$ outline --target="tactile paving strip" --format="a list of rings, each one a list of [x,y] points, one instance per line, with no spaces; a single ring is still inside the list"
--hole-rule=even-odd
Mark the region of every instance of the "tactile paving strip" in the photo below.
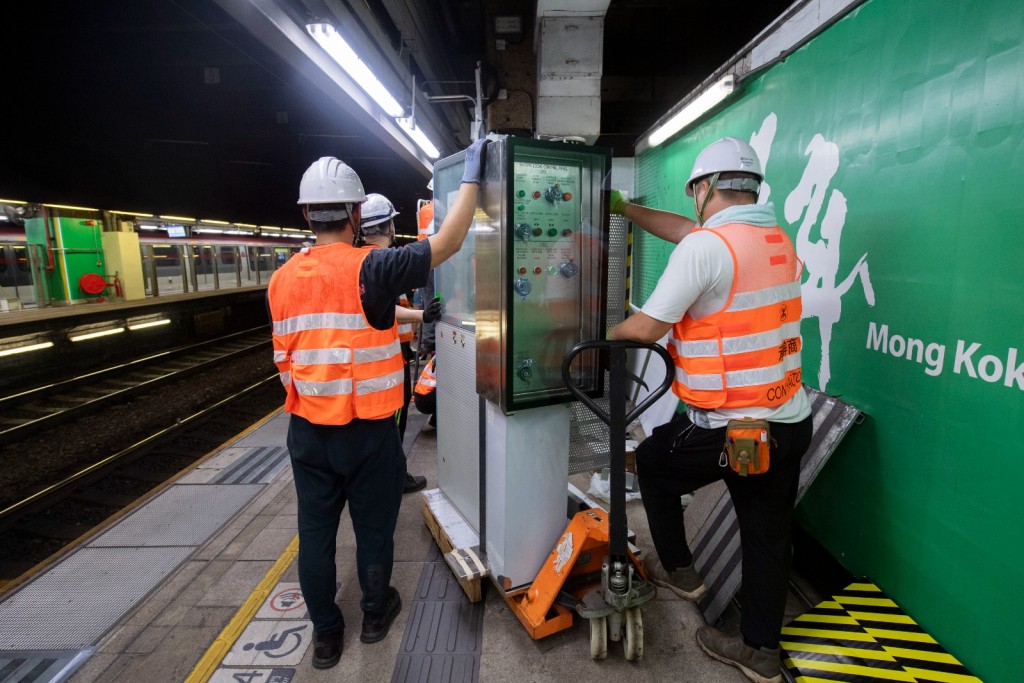
[[[413,599],[409,618],[391,679],[392,683],[428,681],[444,681],[448,683],[474,683],[478,680],[482,639],[484,602],[471,603],[465,595],[437,547],[432,545]]]
[[[266,483],[276,475],[284,467],[288,457],[287,448],[280,446],[252,448],[250,452],[227,468],[214,478],[211,483],[216,484],[243,484]]]
[[[65,680],[91,655],[95,648],[88,648],[83,650],[64,651],[60,650],[25,651],[0,652],[0,683],[39,683]]]

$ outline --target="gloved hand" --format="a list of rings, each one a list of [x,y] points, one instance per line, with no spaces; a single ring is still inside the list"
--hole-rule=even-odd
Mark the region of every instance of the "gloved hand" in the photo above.
[[[610,213],[616,215],[624,215],[625,208],[629,203],[619,190],[612,189],[610,192],[609,205]]]
[[[474,183],[479,184],[481,179],[485,153],[485,147],[491,141],[486,138],[480,138],[466,149],[464,173],[461,183]]]
[[[442,310],[442,306],[440,297],[436,297],[426,305],[423,311],[423,323],[432,323],[439,319]]]

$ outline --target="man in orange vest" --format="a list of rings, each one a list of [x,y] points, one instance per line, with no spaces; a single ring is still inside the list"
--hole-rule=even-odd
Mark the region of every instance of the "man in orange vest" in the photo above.
[[[393,536],[401,502],[406,466],[394,416],[403,399],[403,361],[397,336],[395,303],[400,293],[422,285],[429,271],[458,251],[474,218],[485,140],[479,140],[466,151],[463,182],[442,228],[435,236],[402,249],[360,247],[360,212],[366,196],[357,173],[336,158],[326,156],[311,164],[300,182],[298,205],[317,238],[315,246],[303,249],[273,274],[267,291],[273,326],[274,359],[286,390],[285,409],[291,415],[287,440],[297,494],[300,549],[298,559],[299,581],[315,631],[313,666],[320,669],[335,665],[341,656],[345,623],[336,601],[336,537],[342,511],[348,504],[356,540],[356,563],[363,617],[360,641],[371,644],[384,638],[402,605],[397,589],[390,586],[394,546]]]
[[[637,449],[636,460],[641,494],[658,558],[647,560],[652,581],[689,600],[698,600],[706,590],[687,545],[681,496],[716,480],[726,481],[740,525],[742,551],[741,636],[731,637],[708,625],[696,633],[698,645],[711,657],[740,669],[749,679],[763,683],[781,681],[780,639],[791,556],[791,518],[797,489],[800,460],[810,443],[812,428],[809,402],[800,380],[800,265],[790,240],[778,226],[773,205],[756,203],[764,172],[755,151],[741,138],[722,138],[699,152],[685,190],[693,200],[698,223],[680,215],[632,204],[613,190],[610,208],[652,234],[676,244],[663,275],[642,309],[609,331],[609,338],[655,343],[671,331],[667,348],[675,361],[674,392],[689,408],[655,430]],[[758,432],[766,450],[767,472],[734,471],[726,454],[727,424],[745,418],[767,421],[767,428]]]
[[[436,355],[430,358],[415,386],[415,404],[418,411],[424,414],[430,415],[428,422],[429,427],[436,427]]]

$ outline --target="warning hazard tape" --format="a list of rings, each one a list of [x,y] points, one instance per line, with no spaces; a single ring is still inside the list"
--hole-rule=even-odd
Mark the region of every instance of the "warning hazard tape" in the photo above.
[[[848,585],[842,592],[795,619],[782,629],[783,662],[796,683],[822,683],[838,681],[903,681],[911,683],[982,683],[968,669],[942,647],[875,585],[867,581]]]

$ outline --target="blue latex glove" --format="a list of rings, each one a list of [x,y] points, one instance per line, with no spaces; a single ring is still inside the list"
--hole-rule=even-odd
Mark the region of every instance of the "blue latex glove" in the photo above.
[[[489,141],[487,138],[483,138],[473,143],[466,151],[464,173],[461,183],[474,183],[479,184],[481,179],[485,153],[485,148]]]
[[[440,297],[436,297],[426,305],[423,311],[423,323],[431,323],[436,321],[441,316],[442,306]]]

